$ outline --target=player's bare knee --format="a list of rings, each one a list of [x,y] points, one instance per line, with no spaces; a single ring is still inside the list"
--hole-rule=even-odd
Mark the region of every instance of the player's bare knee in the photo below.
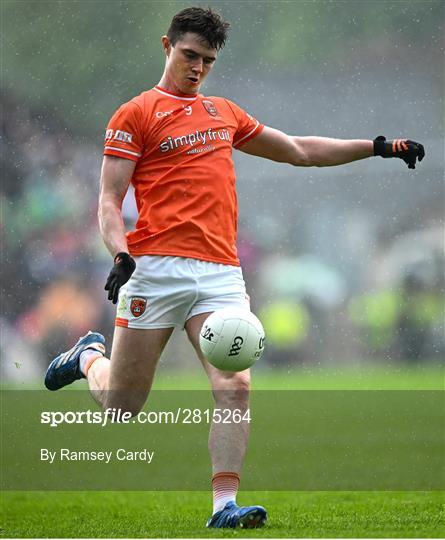
[[[229,390],[250,391],[250,370],[245,370],[245,371],[233,373],[219,371],[212,375],[212,388],[218,390],[220,389],[225,390]]]
[[[250,385],[250,373],[247,371],[233,374],[229,377],[224,376],[220,377],[216,377],[213,381],[213,394],[215,402],[218,406],[233,408],[234,407],[242,408],[247,406],[249,401]]]

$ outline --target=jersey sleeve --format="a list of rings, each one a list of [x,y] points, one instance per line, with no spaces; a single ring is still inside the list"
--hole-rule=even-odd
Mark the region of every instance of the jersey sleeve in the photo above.
[[[226,100],[233,113],[238,124],[238,127],[234,136],[233,147],[238,148],[248,141],[252,139],[262,131],[264,127],[260,122],[234,103],[228,100]]]
[[[141,120],[142,112],[139,106],[132,102],[128,102],[121,106],[112,117],[108,124],[105,135],[104,151],[104,155],[110,155],[131,160],[137,162],[142,155],[143,145],[143,136],[141,126],[142,122]]]

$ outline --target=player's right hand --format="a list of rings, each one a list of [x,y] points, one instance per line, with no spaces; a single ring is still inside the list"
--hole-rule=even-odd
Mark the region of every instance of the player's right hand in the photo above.
[[[105,286],[105,290],[108,291],[108,300],[111,300],[113,304],[117,304],[119,290],[121,286],[125,284],[130,278],[136,268],[136,264],[133,258],[128,253],[120,252],[114,257],[114,265],[110,272]]]

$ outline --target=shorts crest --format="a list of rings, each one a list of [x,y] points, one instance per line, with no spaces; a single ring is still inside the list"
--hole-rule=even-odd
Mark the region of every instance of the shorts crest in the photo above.
[[[136,317],[140,317],[144,313],[146,309],[147,301],[145,298],[141,297],[132,297],[131,300],[130,306],[130,310],[133,316]]]

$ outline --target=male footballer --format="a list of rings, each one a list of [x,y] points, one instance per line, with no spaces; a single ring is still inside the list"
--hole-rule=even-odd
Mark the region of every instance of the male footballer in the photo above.
[[[382,136],[369,140],[342,140],[329,138],[292,136],[262,124],[228,99],[200,94],[200,88],[216,62],[218,52],[226,42],[229,24],[211,9],[192,7],[181,11],[174,16],[168,31],[161,39],[166,62],[164,72],[158,84],[121,106],[110,120],[106,132],[98,213],[101,236],[115,262],[105,285],[110,300],[117,305],[116,325],[110,358],[105,358],[105,338],[95,331],[81,337],[73,348],[55,358],[47,370],[45,384],[51,391],[85,377],[93,395],[103,409],[118,408],[137,414],[143,406],[150,390],[159,358],[175,327],[185,329],[209,378],[217,408],[247,409],[251,372],[226,372],[218,370],[207,362],[199,347],[199,333],[205,319],[214,311],[227,307],[250,307],[236,248],[237,208],[233,148],[252,155],[297,166],[335,166],[374,156],[402,158],[412,170],[424,156],[423,145],[406,139],[388,141]],[[213,513],[207,523],[208,527],[261,527],[268,518],[263,506],[238,507],[236,498],[248,437],[248,423],[214,424],[210,428],[209,444],[213,473]],[[122,203],[130,183],[134,186],[139,218],[133,231],[126,233],[121,213]]]

